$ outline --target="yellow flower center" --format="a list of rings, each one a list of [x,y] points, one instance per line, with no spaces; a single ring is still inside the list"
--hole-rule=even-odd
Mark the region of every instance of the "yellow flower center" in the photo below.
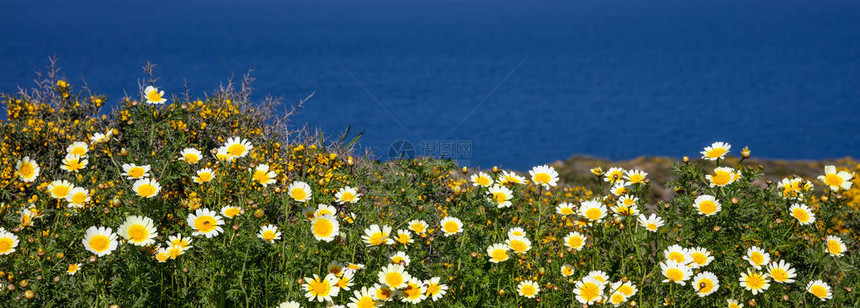
[[[764,262],[764,255],[758,252],[753,252],[750,257],[750,260],[757,265],[762,265]]]
[[[359,299],[356,303],[356,307],[359,308],[374,308],[377,306],[376,305],[372,297],[366,296],[364,296]]]
[[[184,155],[184,161],[185,159],[186,163],[193,164],[197,163],[199,160],[199,156],[195,154],[191,153]]]
[[[13,248],[14,242],[12,238],[6,237],[2,237],[4,238],[0,238],[0,253],[4,254],[10,252]]]
[[[562,215],[570,215],[574,214],[573,210],[571,208],[567,207],[562,207],[560,211]]]
[[[714,148],[709,151],[708,150],[705,154],[707,158],[714,159],[718,158],[727,153],[727,150],[724,148],[717,147],[719,148]]]
[[[432,296],[441,292],[441,288],[438,284],[432,283],[428,285],[426,293],[428,296]]]
[[[157,102],[162,100],[162,96],[159,91],[155,90],[152,90],[147,93],[147,98],[148,100],[153,102]]]
[[[200,216],[195,219],[194,224],[195,228],[199,231],[203,233],[208,233],[212,231],[217,228],[217,222],[215,218],[211,216]]]
[[[703,214],[708,215],[715,213],[717,209],[716,203],[714,201],[708,200],[703,200],[699,205],[699,209]]]
[[[804,223],[808,222],[810,219],[809,213],[808,213],[804,210],[800,208],[797,208],[792,211],[792,216],[796,218],[799,222]]]
[[[72,199],[72,203],[81,205],[85,203],[86,202],[87,194],[83,192],[79,192],[79,193],[74,194],[71,199]]]
[[[74,273],[78,271],[79,266],[76,264],[70,264],[68,267],[67,272],[70,273]]]
[[[445,232],[450,234],[458,232],[460,229],[459,225],[454,221],[447,221],[444,225],[443,227],[445,231]]]
[[[67,196],[70,190],[71,189],[67,186],[63,185],[53,186],[52,194],[58,198],[63,198]]]
[[[390,286],[391,287],[395,287],[400,286],[403,282],[403,278],[401,274],[397,272],[390,272],[386,274],[385,278],[386,284]]]
[[[706,263],[707,261],[707,256],[703,253],[697,253],[699,252],[691,254],[693,262],[699,265],[702,265]]]
[[[698,293],[700,293],[705,294],[710,292],[713,290],[714,284],[711,280],[707,278],[702,278],[696,286],[698,289]]]
[[[506,250],[502,249],[497,249],[493,251],[491,255],[493,260],[499,262],[504,261],[508,259],[508,254]]]
[[[145,172],[144,168],[137,166],[133,167],[128,171],[129,176],[135,178],[139,178],[143,176]]]
[[[532,296],[535,294],[536,290],[533,285],[527,284],[522,287],[521,292],[524,296]]]
[[[828,292],[826,288],[820,285],[813,285],[810,289],[809,291],[815,296],[819,298],[824,298],[828,296]]]
[[[198,175],[198,181],[201,182],[207,182],[211,181],[212,177],[212,174],[207,172],[205,172]]]
[[[291,193],[292,196],[295,200],[300,201],[305,200],[307,197],[307,195],[303,189],[298,187],[293,189],[292,188]]]
[[[684,276],[683,272],[679,269],[675,268],[670,268],[668,269],[667,269],[665,274],[668,279],[673,282],[683,281],[682,280]]]
[[[628,296],[632,295],[633,291],[633,289],[628,285],[625,284],[620,287],[619,287],[618,291],[623,294],[623,295]]]
[[[407,298],[410,299],[415,299],[420,297],[421,295],[421,287],[415,284],[409,284],[405,290],[403,291]]]
[[[276,235],[275,231],[269,230],[265,230],[262,235],[263,239],[266,241],[272,241],[275,239]]]
[[[722,170],[717,170],[713,176],[711,178],[712,183],[717,186],[723,186],[728,184],[732,179],[733,178],[731,172],[726,171]]]
[[[625,299],[623,294],[616,292],[611,296],[610,300],[613,305],[618,305],[624,302],[624,298]]]
[[[641,182],[645,179],[644,178],[642,175],[638,174],[633,174],[629,176],[629,181],[634,184]]]
[[[253,175],[253,179],[260,183],[266,183],[269,181],[269,177],[266,171],[258,170],[256,170]]]
[[[501,204],[506,202],[507,201],[507,197],[505,193],[501,192],[497,192],[493,193],[493,199],[497,204]]]
[[[81,147],[74,147],[70,153],[71,154],[79,156],[85,155],[87,151],[85,148]]]
[[[544,184],[548,184],[551,180],[551,178],[549,174],[545,173],[539,173],[535,175],[534,178],[537,183]]]
[[[593,301],[597,299],[600,291],[600,287],[596,284],[592,283],[585,283],[580,289],[580,297],[581,297],[587,301]]]
[[[480,176],[475,179],[475,181],[478,185],[483,186],[488,186],[490,183],[490,179],[486,177]]]
[[[827,248],[829,253],[832,254],[838,254],[842,253],[842,248],[840,244],[837,241],[833,240],[829,240],[827,243]]]
[[[585,216],[590,220],[596,220],[600,218],[602,216],[603,212],[598,208],[591,208],[586,211]]]
[[[675,251],[669,253],[669,260],[673,260],[676,262],[680,263],[684,263],[684,260],[687,260],[687,257],[682,253]]]
[[[232,156],[240,156],[245,153],[246,149],[247,149],[246,146],[237,143],[232,145],[227,149],[227,153]]]
[[[316,236],[320,237],[325,238],[330,236],[333,230],[333,224],[329,220],[325,219],[317,219],[313,226],[313,231]]]
[[[577,248],[579,247],[583,244],[583,240],[581,237],[577,236],[572,236],[568,241],[568,245],[573,248]]]
[[[140,224],[136,224],[129,227],[128,232],[129,237],[131,241],[136,242],[141,242],[147,239],[149,232],[145,226]]]
[[[344,192],[341,196],[341,200],[345,202],[351,202],[355,199],[355,195],[349,192]]]
[[[315,279],[309,283],[309,288],[308,288],[312,295],[317,296],[323,297],[328,296],[329,292],[330,292],[332,287],[326,279],[319,280]]]
[[[829,186],[839,186],[843,184],[844,180],[844,179],[836,174],[826,174],[825,177],[825,183]]]
[[[788,273],[784,270],[780,268],[773,268],[769,273],[774,280],[777,281],[782,282],[787,280],[788,278]]]
[[[154,185],[150,184],[146,183],[148,184],[142,184],[137,190],[138,195],[142,197],[149,197],[154,196],[156,192],[156,188]]]
[[[408,244],[411,239],[409,235],[404,233],[400,233],[399,235],[398,233],[398,239],[396,240],[402,244]]]
[[[648,230],[652,230],[653,231],[658,229],[657,225],[654,223],[648,223],[646,226],[646,227]]]
[[[381,232],[376,232],[378,233],[373,233],[370,237],[369,235],[368,242],[372,245],[382,245],[385,241],[386,234],[385,236],[385,234]]]
[[[19,170],[19,174],[24,178],[28,178],[32,177],[35,171],[35,170],[34,166],[30,163],[29,162],[25,162],[24,164],[23,162]]]
[[[525,252],[528,247],[524,241],[518,240],[512,240],[509,245],[513,251],[517,252]]]
[[[237,207],[230,207],[232,208],[228,208],[224,211],[224,215],[230,218],[231,218],[239,214],[241,210]]]
[[[752,274],[747,277],[746,282],[747,286],[755,290],[755,289],[759,289],[763,287],[765,282],[762,276],[758,274]]]
[[[573,273],[573,268],[571,267],[564,267],[562,273],[563,271],[563,275],[568,276],[572,275]]]
[[[425,229],[423,225],[421,224],[416,224],[418,223],[411,225],[412,230],[417,233],[424,233],[425,231]]]
[[[110,240],[107,236],[101,235],[96,235],[92,237],[91,237],[89,241],[89,245],[91,249],[97,252],[101,252],[106,250],[109,248],[110,244]]]

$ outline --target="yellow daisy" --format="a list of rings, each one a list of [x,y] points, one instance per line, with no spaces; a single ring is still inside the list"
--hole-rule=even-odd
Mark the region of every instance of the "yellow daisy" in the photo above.
[[[519,283],[517,287],[517,291],[518,295],[528,298],[533,298],[540,292],[540,288],[538,284],[531,280],[524,280]]]
[[[818,177],[818,179],[826,184],[831,190],[835,192],[841,189],[846,190],[850,189],[853,184],[854,183],[850,181],[853,179],[853,175],[851,173],[844,171],[837,171],[836,167],[832,165],[826,165],[825,168],[825,174]]]
[[[503,208],[510,207],[512,204],[513,193],[509,188],[500,185],[496,185],[488,189],[488,193],[490,196],[490,201],[495,204],[499,208]]]
[[[568,203],[564,202],[566,203],[561,203],[557,206],[556,211],[559,214],[565,216],[569,215],[573,215],[575,212],[574,206],[572,204]]]
[[[460,219],[453,217],[449,216],[444,218],[440,221],[440,226],[445,236],[449,236],[464,232],[463,231],[463,225]]]
[[[651,232],[655,232],[666,223],[663,220],[655,214],[652,213],[650,216],[645,216],[644,214],[640,214],[637,220],[639,224],[647,230]]]
[[[69,194],[71,190],[74,186],[71,182],[64,180],[56,180],[48,184],[47,189],[51,196],[56,199],[65,199]]]
[[[134,182],[132,188],[138,196],[146,198],[152,198],[158,195],[159,191],[161,190],[161,186],[157,180],[149,178],[143,178],[145,179],[140,179]]]
[[[347,186],[338,190],[335,196],[337,202],[342,204],[346,204],[348,203],[353,204],[359,201],[361,195],[356,189],[349,186]]]
[[[253,149],[253,145],[245,139],[238,137],[232,137],[225,142],[223,146],[226,150],[228,156],[228,160],[232,161],[233,159],[237,158],[241,158],[247,156],[249,152]]]
[[[681,285],[685,285],[687,280],[692,276],[692,270],[687,266],[683,264],[671,259],[660,263],[662,273],[666,278],[662,282],[676,283]]]
[[[593,278],[586,277],[580,280],[576,281],[574,291],[575,298],[583,305],[589,305],[593,304],[599,300],[603,297],[603,293],[604,285],[603,283]]]
[[[79,142],[75,142],[68,146],[66,150],[67,154],[82,156],[86,155],[89,149],[89,147],[86,143],[77,141]]]
[[[147,104],[162,104],[166,102],[165,97],[163,99],[164,91],[160,91],[155,87],[148,85],[144,90],[144,94]]]
[[[237,215],[241,214],[242,209],[240,207],[236,206],[225,206],[221,208],[220,213],[225,217],[229,219],[231,219]]]
[[[144,178],[149,176],[149,172],[151,168],[150,165],[143,165],[139,166],[134,164],[123,164],[122,167],[123,171],[122,176],[126,176],[129,180]]]
[[[492,186],[494,182],[492,178],[487,174],[484,172],[479,172],[481,173],[473,174],[470,179],[472,181],[473,185],[473,186],[486,187],[490,187]]]
[[[108,255],[117,248],[118,245],[117,236],[110,227],[98,227],[92,226],[86,230],[85,236],[82,242],[86,250],[90,251],[100,257]]]
[[[726,154],[728,153],[731,148],[730,144],[723,142],[715,142],[710,146],[705,147],[701,153],[703,159],[709,160],[713,161],[719,159],[724,159]]]
[[[281,233],[276,226],[272,225],[261,226],[260,232],[258,233],[258,237],[268,243],[273,243],[277,240],[281,239]]]
[[[258,164],[255,169],[250,170],[253,180],[258,183],[264,187],[275,182],[276,175],[275,171],[269,170],[269,166],[266,164]]]
[[[153,220],[147,217],[139,216],[129,216],[121,226],[118,229],[119,234],[129,242],[130,244],[138,246],[146,246],[155,243],[155,237],[158,235]]]
[[[503,262],[509,259],[509,254],[508,252],[510,248],[507,244],[493,244],[487,248],[487,254],[490,259],[489,261],[493,263],[498,263]]]
[[[605,205],[598,201],[594,200],[587,200],[589,201],[582,202],[579,207],[579,214],[583,217],[590,221],[595,222],[599,222],[605,217],[607,213],[607,209]]]
[[[383,305],[376,301],[373,294],[370,289],[366,287],[362,287],[361,289],[353,292],[353,297],[350,298],[350,301],[347,305],[348,308],[371,308],[380,307]]]
[[[426,290],[425,295],[432,300],[435,301],[442,298],[447,292],[448,286],[440,283],[440,277],[432,277],[431,279],[424,281],[423,285],[424,285]]]
[[[210,209],[200,208],[195,211],[194,213],[189,215],[186,221],[189,226],[195,231],[191,234],[194,236],[205,236],[206,238],[210,238],[216,236],[224,230],[219,226],[225,224],[220,215]]]
[[[399,289],[405,287],[408,281],[412,278],[409,273],[405,271],[405,267],[401,265],[397,264],[388,264],[380,270],[377,278],[380,283],[392,289]]]
[[[723,187],[729,185],[733,183],[741,177],[740,173],[729,167],[719,167],[714,169],[714,173],[712,174],[706,175],[706,179],[709,181],[711,187]]]
[[[413,304],[417,304],[426,299],[426,288],[420,280],[412,276],[407,282],[405,287],[400,291],[401,297],[401,301],[407,303]]]
[[[211,182],[215,175],[215,174],[213,170],[209,168],[204,168],[197,171],[196,170],[196,174],[197,175],[192,178],[193,182],[200,184]]]
[[[36,161],[28,157],[24,157],[24,158],[18,161],[16,165],[16,170],[21,181],[26,182],[33,182],[39,175],[41,169]]]
[[[527,252],[531,249],[531,242],[528,238],[520,236],[514,236],[509,238],[506,242],[507,246],[510,247],[513,252],[519,254],[523,254]]]
[[[80,263],[72,263],[74,264],[69,264],[67,268],[67,274],[70,275],[74,275],[81,269],[79,268],[83,265]]]
[[[194,148],[186,148],[179,152],[180,156],[179,160],[183,161],[187,164],[191,165],[195,164],[201,160],[202,156],[202,152]]]
[[[832,298],[832,292],[830,286],[822,280],[815,280],[809,282],[806,286],[806,291],[823,301],[825,301]]]
[[[68,206],[75,208],[81,208],[82,207],[91,200],[88,190],[84,188],[80,187],[73,187],[67,195],[66,199],[69,203]]]
[[[767,274],[763,274],[749,269],[747,272],[742,274],[739,280],[740,282],[740,286],[752,292],[753,296],[768,289],[770,285],[769,283],[770,281]]]
[[[811,208],[810,208],[805,204],[800,204],[794,203],[789,209],[790,215],[796,219],[800,225],[808,225],[814,223],[816,220],[815,215]]]
[[[13,253],[16,249],[19,243],[18,236],[12,233],[7,231],[3,228],[0,228],[0,255],[7,255]]]
[[[844,256],[844,254],[847,248],[841,239],[836,236],[830,235],[826,237],[826,250],[831,256],[840,257]]]
[[[770,254],[766,252],[762,249],[756,246],[753,246],[747,249],[746,255],[742,258],[748,261],[751,266],[758,270],[763,266],[770,263]]]
[[[311,199],[312,194],[311,187],[307,183],[300,181],[293,181],[289,186],[287,190],[290,197],[294,200],[298,202],[306,202]]]
[[[340,289],[336,286],[337,278],[331,274],[326,275],[324,278],[320,278],[318,275],[314,274],[314,278],[304,278],[306,283],[302,286],[306,292],[305,295],[309,301],[317,300],[319,302],[331,302],[333,297],[338,296]]]
[[[559,175],[557,171],[553,167],[546,165],[542,165],[533,167],[529,172],[531,176],[531,180],[537,185],[541,185],[545,188],[554,187],[556,186],[559,179]]]
[[[696,209],[699,214],[706,216],[711,216],[721,211],[721,205],[719,201],[715,197],[711,195],[703,195],[696,198],[693,205]]]
[[[311,221],[311,230],[313,235],[316,240],[320,241],[331,242],[339,233],[339,223],[336,218],[336,217],[329,214],[318,216]]]
[[[409,226],[410,230],[411,230],[417,234],[424,234],[429,226],[427,223],[422,220],[413,220],[409,222]]]
[[[586,237],[577,231],[573,231],[567,235],[564,239],[564,245],[570,248],[574,249],[578,251],[584,248]]]
[[[394,243],[393,239],[389,238],[391,231],[391,226],[385,226],[381,227],[375,223],[364,230],[364,234],[362,237],[363,242],[368,246],[390,245]]]
[[[769,264],[767,268],[768,274],[775,282],[784,283],[793,283],[796,276],[795,269],[790,266],[792,265],[782,260],[778,262],[773,262]]]
[[[713,293],[719,289],[719,280],[716,275],[710,272],[702,272],[693,277],[692,281],[692,285],[696,293],[700,297],[704,297]]]
[[[88,165],[88,161],[85,156],[81,156],[72,154],[67,154],[62,161],[62,165],[59,167],[63,170],[71,172],[77,172],[84,168]]]

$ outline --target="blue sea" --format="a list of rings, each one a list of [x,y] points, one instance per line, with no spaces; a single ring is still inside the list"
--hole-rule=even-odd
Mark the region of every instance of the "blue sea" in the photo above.
[[[621,160],[646,155],[691,156],[713,141],[730,141],[736,154],[747,144],[755,157],[806,159],[860,156],[860,1],[655,0],[509,1],[466,0],[260,1],[73,1],[3,0],[0,7],[0,92],[10,92],[31,85],[35,70],[45,66],[49,55],[57,55],[67,78],[78,87],[83,76],[93,90],[107,94],[115,102],[125,94],[136,91],[142,63],[158,63],[159,86],[169,94],[181,94],[185,81],[197,97],[215,89],[223,81],[253,68],[258,98],[273,94],[292,104],[313,91],[317,92],[290,124],[294,129],[307,124],[334,136],[351,126],[353,132],[364,131],[360,146],[373,150],[379,160],[403,154],[445,155],[470,165],[523,169],[580,154]]]

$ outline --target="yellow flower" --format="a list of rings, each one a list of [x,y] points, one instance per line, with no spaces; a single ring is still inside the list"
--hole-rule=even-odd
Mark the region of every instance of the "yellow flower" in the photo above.
[[[160,184],[156,180],[148,178],[144,178],[138,180],[134,183],[132,188],[138,196],[146,198],[151,198],[157,196],[161,188]]]
[[[709,160],[713,161],[719,159],[724,159],[726,154],[728,153],[731,148],[730,144],[723,142],[714,142],[711,146],[705,147],[701,153],[703,159]]]
[[[498,263],[503,262],[509,259],[509,253],[508,255],[509,247],[507,244],[493,244],[487,248],[487,254],[490,258],[490,262],[494,263]]]
[[[517,287],[517,293],[521,296],[528,298],[534,298],[540,291],[540,287],[536,282],[529,280],[524,280],[519,283]]]
[[[117,237],[111,228],[105,227],[98,227],[92,226],[86,230],[85,238],[82,241],[86,249],[100,257],[108,255],[117,248],[118,244]]]
[[[851,173],[844,171],[837,171],[835,166],[831,165],[827,165],[825,168],[825,174],[817,178],[823,182],[833,191],[838,191],[841,189],[846,190],[850,189],[853,184],[854,183],[850,181],[853,179],[853,175]]]
[[[34,160],[28,157],[24,157],[24,158],[18,161],[16,166],[16,170],[18,174],[20,179],[24,182],[32,182],[39,176],[40,170],[38,163]]]
[[[443,218],[440,222],[441,229],[445,236],[449,236],[464,232],[463,231],[463,225],[461,221],[457,218],[448,216],[448,217]]]
[[[313,235],[316,240],[320,241],[331,242],[339,233],[339,224],[335,216],[328,214],[318,216],[311,221],[311,230]]]
[[[19,243],[18,236],[12,233],[7,231],[3,228],[0,228],[0,255],[6,255],[10,254],[14,252]]]

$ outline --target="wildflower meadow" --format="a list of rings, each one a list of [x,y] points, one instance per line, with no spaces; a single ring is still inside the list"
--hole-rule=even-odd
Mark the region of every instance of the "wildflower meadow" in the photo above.
[[[812,177],[791,176],[777,181],[763,179],[768,171],[748,162],[751,150],[712,140],[677,156],[689,156],[671,166],[674,178],[665,184],[673,193],[666,200],[649,195],[649,171],[596,165],[580,182],[569,180],[549,164],[523,170],[467,168],[447,159],[419,158],[380,162],[354,149],[358,135],[329,136],[305,129],[289,130],[272,101],[252,102],[249,81],[225,84],[201,99],[162,90],[156,77],[140,82],[139,91],[119,100],[92,93],[84,83],[70,83],[53,70],[39,77],[35,87],[2,97],[8,117],[0,123],[0,288],[3,307],[449,307],[658,307],[860,307],[857,247],[858,231],[858,179],[855,166],[828,166]]]

